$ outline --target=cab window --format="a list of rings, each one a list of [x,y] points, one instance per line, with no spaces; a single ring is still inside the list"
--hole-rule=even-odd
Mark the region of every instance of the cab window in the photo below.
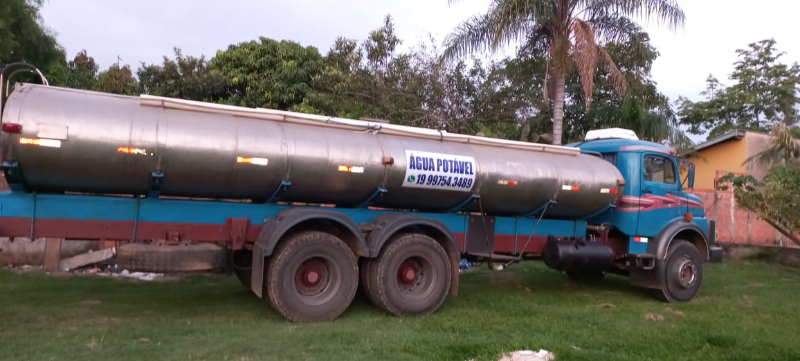
[[[676,184],[676,177],[673,163],[668,158],[651,155],[646,155],[644,159],[644,178],[646,181],[669,184]]]
[[[612,164],[616,165],[616,153],[601,153],[602,159],[603,159],[607,161]]]

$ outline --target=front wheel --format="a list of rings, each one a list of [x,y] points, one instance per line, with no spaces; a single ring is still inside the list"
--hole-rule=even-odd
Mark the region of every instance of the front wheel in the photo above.
[[[655,291],[656,296],[666,302],[685,302],[694,298],[700,290],[703,279],[703,261],[697,248],[691,243],[684,240],[676,240],[670,245],[665,261],[664,259],[663,270],[661,274],[661,289]]]
[[[293,235],[279,244],[269,262],[264,283],[269,300],[275,310],[292,322],[323,322],[335,319],[348,308],[354,297],[358,287],[358,272],[357,259],[348,246],[339,238],[323,232],[310,231]]]

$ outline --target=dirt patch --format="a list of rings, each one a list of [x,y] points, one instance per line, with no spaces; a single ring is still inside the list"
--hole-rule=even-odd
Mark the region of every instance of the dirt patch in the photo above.
[[[753,296],[746,295],[742,295],[741,297],[743,304],[744,304],[749,307],[752,307],[754,300]]]
[[[665,313],[670,313],[679,316],[683,316],[686,314],[682,311],[678,310],[674,310],[670,307],[666,307],[665,309]]]
[[[664,321],[664,316],[659,314],[652,313],[648,313],[644,315],[644,319],[649,321],[653,321],[657,322]]]

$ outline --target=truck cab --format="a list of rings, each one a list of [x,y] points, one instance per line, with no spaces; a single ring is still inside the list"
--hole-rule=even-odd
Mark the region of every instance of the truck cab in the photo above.
[[[630,130],[614,128],[588,132],[584,141],[569,144],[615,165],[625,180],[624,191],[615,207],[588,220],[589,224],[608,224],[610,237],[618,243],[618,248],[624,248],[629,260],[627,272],[633,284],[641,286],[669,285],[672,275],[677,286],[672,292],[667,286],[661,291],[663,298],[672,301],[692,298],[698,290],[691,286],[699,283],[702,273],[698,263],[707,262],[721,262],[722,250],[715,242],[715,222],[705,216],[703,201],[691,192],[694,180],[694,165],[689,163],[685,178],[681,179],[680,162],[675,150],[665,145],[641,140]]]

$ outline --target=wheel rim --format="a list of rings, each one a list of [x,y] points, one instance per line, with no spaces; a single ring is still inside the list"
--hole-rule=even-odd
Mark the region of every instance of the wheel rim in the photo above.
[[[678,264],[676,268],[676,274],[675,274],[678,285],[683,288],[688,288],[692,286],[695,282],[697,278],[697,271],[696,267],[692,261],[687,259],[682,259]]]
[[[294,284],[297,295],[302,302],[311,305],[323,304],[334,296],[338,290],[341,281],[341,277],[339,271],[333,263],[323,258],[317,257],[313,257],[305,260],[299,265],[294,273]]]
[[[431,292],[436,281],[436,275],[430,262],[424,258],[413,256],[415,257],[409,257],[402,261],[397,268],[396,277],[396,286],[400,294],[405,298],[424,298]]]

